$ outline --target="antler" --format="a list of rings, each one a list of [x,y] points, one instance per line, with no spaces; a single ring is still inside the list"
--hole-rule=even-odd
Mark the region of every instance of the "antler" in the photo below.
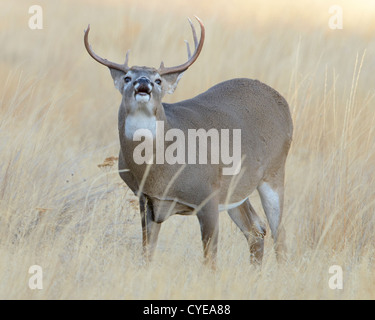
[[[188,61],[183,64],[173,67],[165,67],[163,62],[162,61],[158,71],[160,75],[170,74],[171,73],[182,72],[186,70],[195,62],[199,55],[203,47],[203,45],[205,37],[205,29],[203,24],[201,20],[196,16],[195,17],[199,23],[201,28],[201,34],[199,44],[198,42],[195,29],[191,20],[189,19],[188,19],[191,26],[194,40],[195,50],[192,56],[191,54],[189,45],[187,41],[185,41],[187,45],[188,57]]]
[[[126,54],[126,58],[124,64],[118,64],[107,60],[102,58],[95,53],[92,49],[88,41],[88,36],[90,28],[89,24],[86,30],[85,29],[84,42],[87,51],[93,59],[102,64],[110,68],[119,70],[125,72],[125,73],[129,71],[128,63],[129,49]]]

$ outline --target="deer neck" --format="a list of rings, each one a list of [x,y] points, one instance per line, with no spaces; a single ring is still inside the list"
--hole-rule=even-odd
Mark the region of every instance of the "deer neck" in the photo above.
[[[130,111],[123,107],[123,104],[120,108],[119,113],[119,130],[121,135],[128,141],[134,141],[134,135],[137,130],[148,130],[152,135],[155,139],[156,135],[156,131],[157,121],[162,121],[167,126],[167,121],[164,110],[163,106],[160,102],[150,113],[150,108],[146,108],[142,106],[132,111]]]

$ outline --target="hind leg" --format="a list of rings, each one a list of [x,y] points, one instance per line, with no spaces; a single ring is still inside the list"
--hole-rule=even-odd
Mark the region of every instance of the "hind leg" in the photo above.
[[[248,198],[245,202],[238,207],[228,210],[228,212],[231,218],[244,234],[246,238],[249,245],[250,253],[250,262],[253,264],[261,264],[263,255],[264,245],[265,227],[253,208],[250,203]]]
[[[285,237],[285,230],[281,222],[282,215],[283,211],[284,193],[284,170],[285,169],[281,168],[278,173],[267,178],[262,181],[257,188],[261,199],[262,205],[266,215],[271,231],[275,246],[276,256],[279,262],[283,260],[286,254]]]

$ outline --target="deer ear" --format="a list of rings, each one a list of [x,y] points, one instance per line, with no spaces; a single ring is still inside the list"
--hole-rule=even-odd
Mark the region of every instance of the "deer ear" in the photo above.
[[[123,80],[125,73],[122,71],[116,69],[110,68],[109,69],[114,82],[115,87],[122,93],[124,85],[124,80]]]
[[[178,73],[173,73],[164,75],[162,76],[164,87],[164,89],[165,93],[170,94],[172,94],[175,90],[180,79],[181,79],[184,72],[176,72]]]

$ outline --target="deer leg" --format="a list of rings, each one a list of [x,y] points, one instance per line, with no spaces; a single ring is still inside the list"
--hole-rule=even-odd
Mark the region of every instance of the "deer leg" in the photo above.
[[[234,222],[244,234],[247,240],[249,246],[250,254],[250,264],[260,265],[262,261],[264,248],[264,237],[266,233],[265,227],[263,223],[256,213],[254,209],[251,205],[248,198],[244,203],[237,207],[232,209],[228,210],[228,213]]]
[[[161,227],[161,224],[153,221],[153,209],[152,202],[148,198],[143,195],[141,195],[139,200],[141,217],[142,227],[142,236],[143,240],[142,242],[143,248],[143,252],[145,259],[147,263],[151,262],[157,242],[158,235]]]
[[[276,256],[278,261],[281,262],[285,259],[286,252],[285,239],[285,230],[281,222],[282,214],[283,210],[284,190],[284,183],[283,174],[281,175],[276,175],[271,179],[266,181],[262,181],[258,188],[257,188],[261,199],[262,205],[266,215],[271,231],[275,246]]]
[[[204,257],[204,261],[206,265],[210,265],[214,270],[216,266],[217,248],[218,242],[219,222],[218,199],[214,198],[216,199],[212,199],[198,212],[197,216],[200,224],[202,238]]]

